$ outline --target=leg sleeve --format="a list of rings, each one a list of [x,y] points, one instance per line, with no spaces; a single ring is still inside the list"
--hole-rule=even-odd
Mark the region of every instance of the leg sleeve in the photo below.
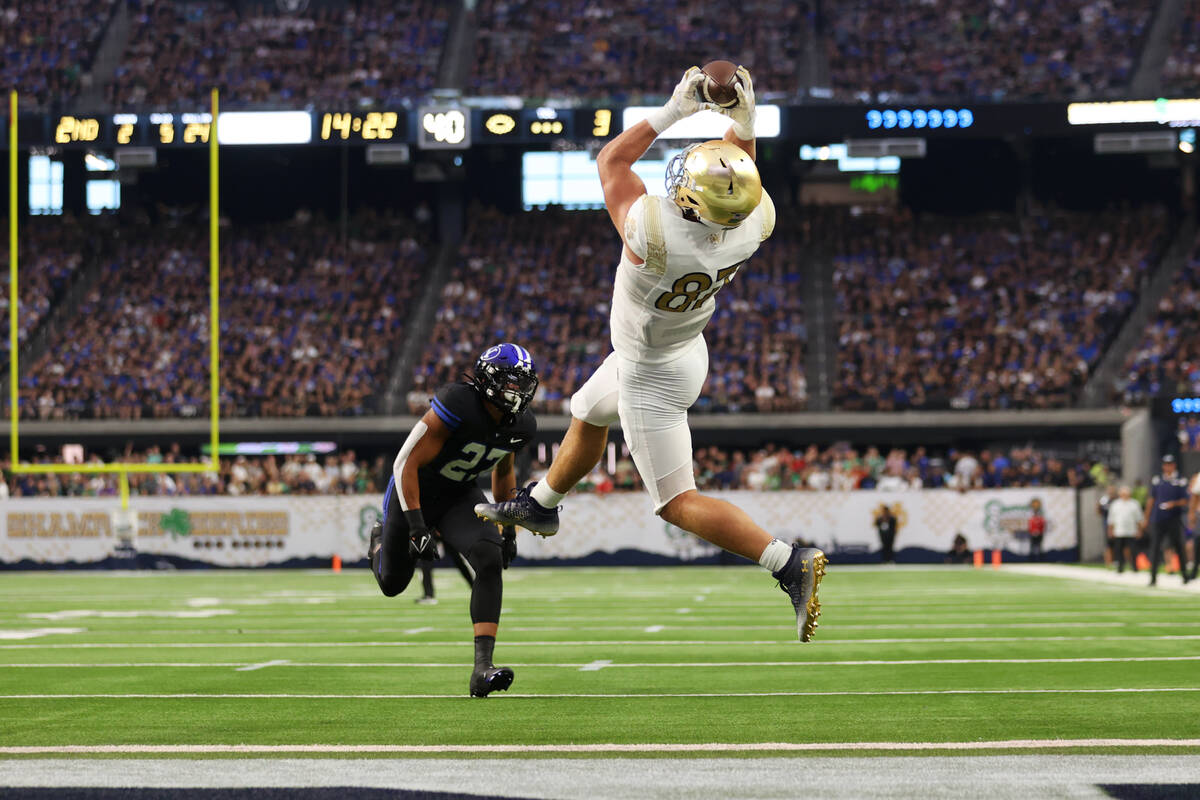
[[[475,488],[465,494],[448,507],[435,524],[447,548],[464,557],[474,574],[470,607],[472,623],[499,621],[502,599],[502,571],[501,538],[497,525],[478,518],[474,513],[475,504],[487,501],[481,490]]]

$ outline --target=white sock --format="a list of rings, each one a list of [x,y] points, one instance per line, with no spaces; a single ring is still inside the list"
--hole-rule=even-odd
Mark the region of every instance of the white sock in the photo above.
[[[565,493],[560,493],[556,492],[551,488],[546,480],[542,480],[537,482],[531,492],[531,498],[544,508],[549,509],[555,509],[565,496]]]
[[[791,546],[777,539],[773,539],[766,547],[759,559],[759,564],[772,573],[776,572],[783,568],[791,556],[792,550]]]

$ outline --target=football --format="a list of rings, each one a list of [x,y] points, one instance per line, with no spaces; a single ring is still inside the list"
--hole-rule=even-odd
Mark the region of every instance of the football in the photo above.
[[[723,108],[729,108],[737,105],[738,99],[735,89],[736,84],[740,81],[737,72],[738,66],[730,61],[722,60],[716,60],[706,64],[700,69],[707,78],[700,85],[701,101],[713,103]]]

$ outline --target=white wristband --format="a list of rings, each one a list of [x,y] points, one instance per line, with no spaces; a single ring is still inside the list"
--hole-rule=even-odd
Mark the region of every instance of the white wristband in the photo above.
[[[669,106],[664,106],[649,113],[645,119],[651,126],[655,130],[656,134],[660,134],[680,119],[677,115]]]
[[[735,122],[732,126],[733,133],[738,138],[744,141],[752,141],[756,138],[753,128],[753,122],[749,125],[745,125],[739,122]]]

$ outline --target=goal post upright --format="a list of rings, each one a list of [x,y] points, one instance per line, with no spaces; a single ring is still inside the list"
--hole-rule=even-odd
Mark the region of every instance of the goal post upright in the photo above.
[[[213,471],[218,471],[219,465],[220,381],[219,376],[219,185],[218,130],[219,92],[215,86],[211,92],[211,114],[209,138],[210,196],[209,224],[210,244],[210,444],[210,460]]]
[[[207,463],[164,463],[118,462],[95,464],[21,464],[19,456],[19,424],[18,325],[19,303],[18,272],[18,185],[17,122],[18,93],[14,89],[10,94],[9,181],[9,268],[10,286],[9,299],[10,445],[11,471],[16,474],[114,474],[118,475],[121,510],[129,510],[129,474],[195,473],[211,473],[219,471],[220,378],[219,371],[219,223],[218,89],[211,91],[211,115],[209,135],[209,212],[210,386],[210,414],[209,435],[211,450]]]
[[[9,327],[10,349],[9,365],[10,379],[10,429],[11,465],[15,467],[19,463],[18,432],[18,325],[19,303],[18,276],[18,238],[17,234],[18,216],[18,126],[17,122],[18,102],[18,92],[14,89],[10,94],[9,167],[9,205],[8,214],[10,291],[9,296]]]

